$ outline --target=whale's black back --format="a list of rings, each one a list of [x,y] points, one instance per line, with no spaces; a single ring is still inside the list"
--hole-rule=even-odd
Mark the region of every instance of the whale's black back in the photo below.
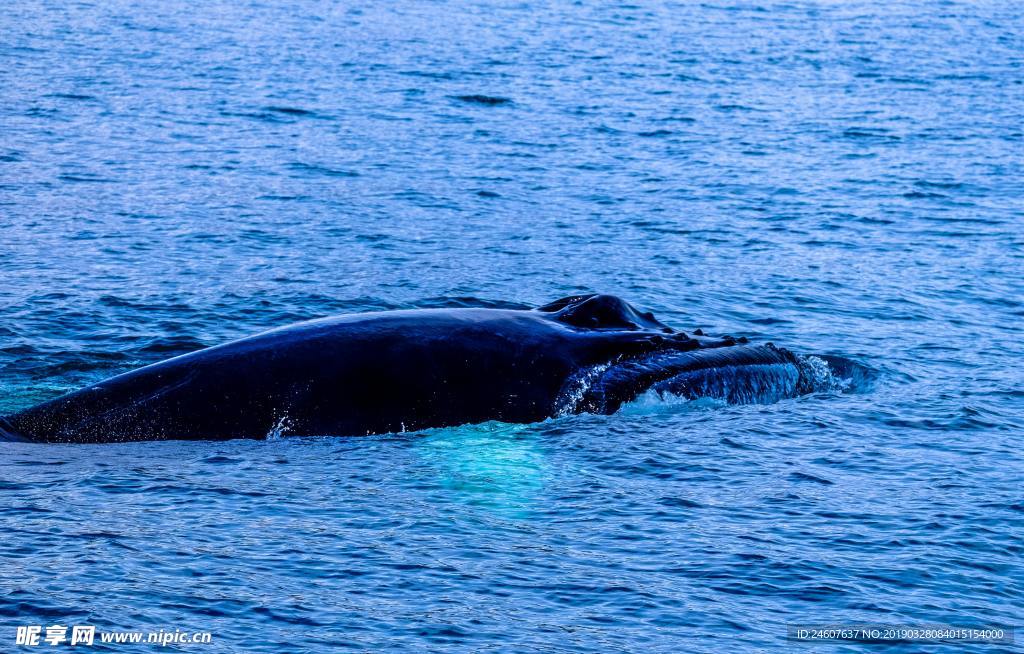
[[[497,419],[518,422],[538,420],[549,414],[552,399],[575,362],[576,348],[569,347],[569,333],[531,312],[508,312],[492,310],[438,310],[381,314],[317,321],[185,355],[124,374],[8,417],[9,431],[40,441],[106,442],[123,440],[261,438],[275,428],[293,434],[331,434],[362,435]]]

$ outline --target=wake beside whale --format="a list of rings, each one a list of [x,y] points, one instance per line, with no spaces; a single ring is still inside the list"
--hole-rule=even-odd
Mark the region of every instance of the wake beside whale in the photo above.
[[[347,315],[300,323],[140,368],[0,419],[0,438],[29,441],[94,443],[150,440],[264,438],[273,430],[290,435],[368,435],[490,421],[525,423],[561,415],[586,412],[609,414],[646,392],[690,398],[711,397],[731,403],[766,403],[819,391],[837,389],[837,378],[854,370],[858,364],[836,357],[802,357],[770,344],[752,345],[745,339],[680,333],[612,295],[585,295],[564,298],[533,310],[465,308],[394,311]]]

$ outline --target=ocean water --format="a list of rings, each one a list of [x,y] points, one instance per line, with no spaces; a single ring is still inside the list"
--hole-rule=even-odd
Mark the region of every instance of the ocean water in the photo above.
[[[264,0],[141,3],[9,0],[0,13],[0,411],[10,412],[133,367],[303,319],[347,312],[430,306],[531,306],[583,291],[618,294],[672,325],[853,358],[879,372],[871,389],[751,406],[644,399],[611,416],[578,415],[531,425],[488,424],[383,437],[77,446],[0,443],[0,651],[14,651],[16,625],[95,625],[98,629],[210,631],[213,643],[162,648],[190,652],[307,652],[360,651],[669,652],[864,651],[858,645],[802,645],[786,641],[787,625],[818,623],[1011,625],[1024,623],[1024,373],[1024,9],[1009,2],[491,2],[343,3]],[[153,649],[96,643],[96,652]],[[1018,644],[956,646],[989,653]],[[922,651],[906,641],[884,651]]]

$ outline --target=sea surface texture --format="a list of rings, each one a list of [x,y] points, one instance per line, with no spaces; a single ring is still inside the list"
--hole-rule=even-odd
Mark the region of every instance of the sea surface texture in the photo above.
[[[137,366],[301,320],[346,312],[444,306],[534,306],[577,292],[615,293],[679,329],[721,333],[857,360],[878,372],[873,386],[856,393],[825,393],[758,407],[644,399],[611,416],[578,415],[531,425],[489,424],[381,437],[69,446],[0,443],[0,651],[13,651],[16,625],[95,625],[98,629],[211,631],[213,643],[163,648],[191,652],[699,652],[864,651],[863,646],[804,646],[786,641],[787,625],[822,623],[1009,625],[1024,623],[1024,327],[1024,8],[1013,2],[513,2],[55,1],[9,0],[0,12],[0,413],[8,413]],[[152,651],[151,646],[97,644],[90,651]],[[907,641],[884,651],[922,651]]]

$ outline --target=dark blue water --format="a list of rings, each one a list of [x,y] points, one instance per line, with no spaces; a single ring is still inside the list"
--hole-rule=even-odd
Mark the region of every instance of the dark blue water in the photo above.
[[[0,650],[13,650],[15,624],[92,624],[101,629],[211,630],[214,644],[177,649],[210,652],[449,651],[784,651],[787,624],[814,622],[1017,624],[1023,623],[1024,445],[1024,12],[1016,3],[612,3],[437,2],[354,5],[323,2],[13,2],[0,11],[0,414],[136,366],[310,317],[376,309],[504,303],[535,305],[581,290],[616,293],[674,325],[855,358],[881,373],[871,392],[807,397],[762,407],[643,401],[609,417],[580,415],[528,426],[492,424],[379,438],[75,446],[0,444]]]

